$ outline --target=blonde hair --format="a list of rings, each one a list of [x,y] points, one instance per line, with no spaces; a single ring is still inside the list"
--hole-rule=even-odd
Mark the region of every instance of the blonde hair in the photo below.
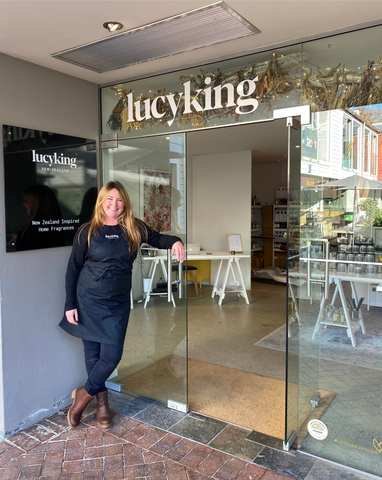
[[[124,186],[119,181],[110,181],[103,186],[98,194],[91,221],[81,227],[79,234],[80,234],[84,227],[89,225],[88,236],[88,244],[90,247],[90,241],[91,235],[97,233],[98,229],[104,225],[106,220],[106,216],[103,208],[103,204],[107,198],[111,190],[116,189],[121,200],[124,206],[124,208],[118,219],[119,225],[121,226],[124,236],[129,243],[129,248],[130,252],[137,252],[142,242],[142,236],[147,236],[147,231],[143,223],[135,219],[132,210],[129,196]]]

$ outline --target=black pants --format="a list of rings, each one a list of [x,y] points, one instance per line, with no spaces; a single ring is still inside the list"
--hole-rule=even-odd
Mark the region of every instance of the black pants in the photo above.
[[[85,389],[87,393],[93,396],[106,390],[105,382],[109,377],[119,363],[123,352],[123,345],[110,345],[86,340],[82,340],[84,345],[85,363],[88,376],[88,379],[85,385]]]

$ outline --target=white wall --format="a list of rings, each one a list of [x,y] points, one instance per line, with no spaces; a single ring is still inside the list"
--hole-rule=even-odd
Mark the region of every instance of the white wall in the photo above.
[[[0,149],[0,286],[2,299],[0,305],[1,334],[0,397],[0,435],[8,435],[20,428],[26,428],[68,402],[71,390],[82,384],[86,377],[85,373],[81,341],[66,334],[57,326],[64,312],[64,278],[70,247],[55,248],[33,251],[6,253],[3,149],[1,144]],[[1,54],[0,55],[0,124],[14,125],[92,139],[98,139],[98,90],[97,85]]]
[[[189,213],[188,218],[188,243],[200,243],[203,250],[227,251],[226,233],[240,233],[242,237],[244,252],[250,254],[251,242],[251,152],[236,152],[232,153],[193,156],[190,160],[188,183],[188,192],[193,194],[188,196]],[[240,263],[247,291],[251,289],[250,259],[243,259]],[[218,262],[212,262],[211,268],[212,282],[216,277],[216,271],[218,267]]]
[[[254,163],[252,167],[252,192],[263,205],[267,204],[270,205],[274,203],[276,192],[276,187],[285,186],[287,185],[287,162],[279,162],[277,163]]]

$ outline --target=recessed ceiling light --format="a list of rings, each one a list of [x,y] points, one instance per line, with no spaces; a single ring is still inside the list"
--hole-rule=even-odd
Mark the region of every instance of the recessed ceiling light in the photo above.
[[[122,28],[124,26],[120,23],[118,22],[105,22],[103,25],[103,27],[109,30],[109,32],[113,32]]]

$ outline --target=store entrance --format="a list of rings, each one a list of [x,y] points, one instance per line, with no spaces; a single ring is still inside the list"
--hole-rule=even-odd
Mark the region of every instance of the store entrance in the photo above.
[[[133,269],[132,289],[133,305],[122,360],[108,386],[136,398],[139,406],[149,398],[150,412],[157,416],[155,401],[182,412],[195,412],[216,419],[223,428],[226,424],[239,425],[247,435],[261,435],[261,443],[276,445],[280,448],[289,448],[293,441],[287,441],[297,428],[294,409],[298,403],[298,378],[286,379],[287,324],[297,319],[288,313],[294,293],[288,282],[287,267],[293,259],[289,254],[289,204],[293,191],[299,195],[301,134],[299,124],[290,117],[272,121],[193,132],[118,140],[117,148],[103,149],[104,181],[120,180],[130,193],[133,212],[159,232],[179,235],[187,246],[187,263],[182,267],[168,261],[167,253],[142,249]]]
[[[249,301],[230,292],[240,280],[229,272],[224,300],[218,305],[218,297],[211,298],[215,282],[222,287],[224,263],[219,275],[220,260],[193,260],[192,251],[188,256],[188,264],[197,268],[198,296],[191,283],[189,287],[188,326],[189,337],[188,362],[188,397],[191,410],[283,440],[285,432],[285,358],[286,298],[286,200],[288,164],[287,159],[287,129],[283,120],[194,132],[187,134],[188,190],[188,243],[199,245],[203,252],[228,252],[227,234],[240,234],[244,252],[251,255],[239,261]],[[278,331],[284,340],[277,348],[267,348],[267,337]],[[284,223],[279,221],[284,215]]]

